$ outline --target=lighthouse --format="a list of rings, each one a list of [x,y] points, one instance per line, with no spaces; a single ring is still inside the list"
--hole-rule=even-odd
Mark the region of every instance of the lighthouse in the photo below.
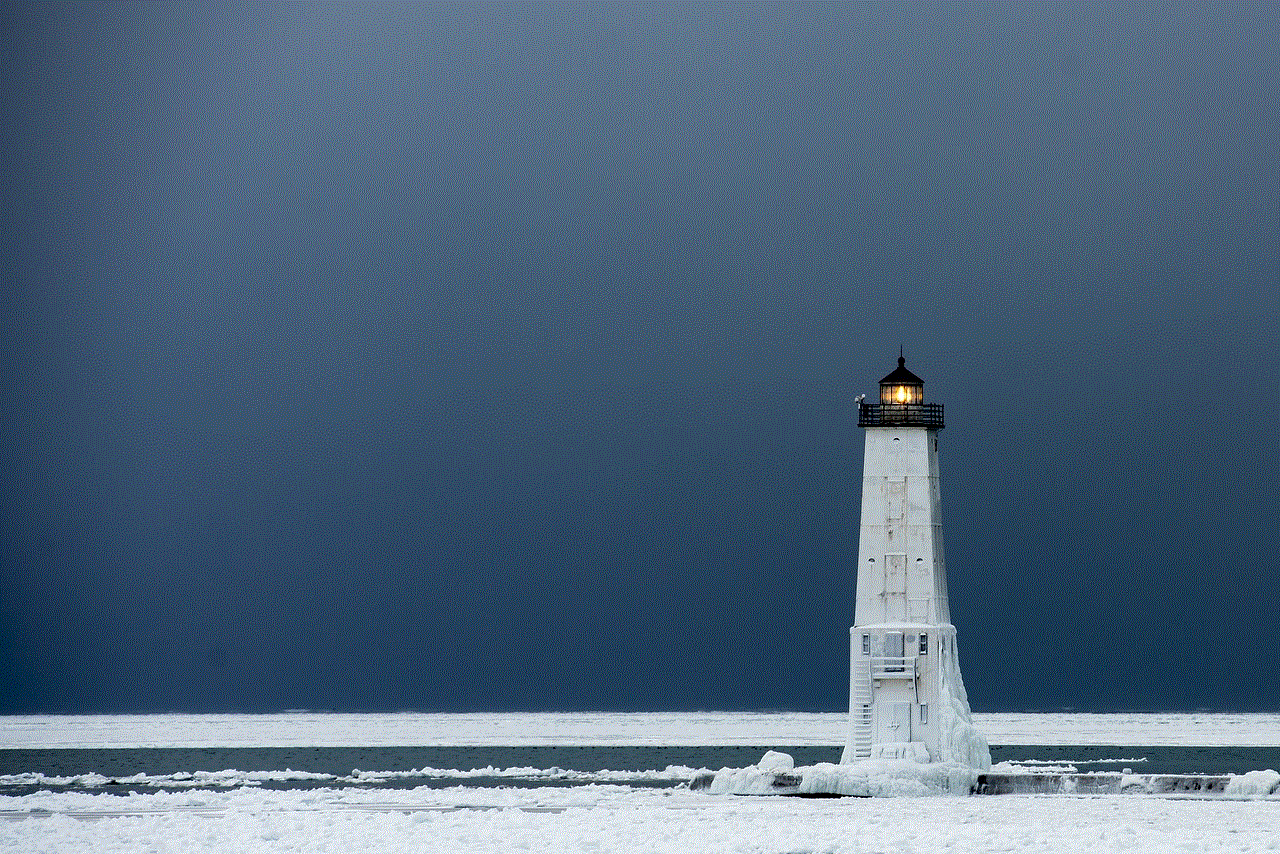
[[[943,546],[939,469],[939,433],[944,428],[943,405],[925,401],[923,380],[907,369],[901,354],[896,368],[880,381],[879,402],[859,402],[859,427],[865,428],[864,460],[854,624],[851,630],[849,726],[842,764],[869,759],[914,759],[921,762],[955,762],[974,768],[989,768],[990,758],[986,741],[973,727],[958,662],[955,627],[951,624]]]

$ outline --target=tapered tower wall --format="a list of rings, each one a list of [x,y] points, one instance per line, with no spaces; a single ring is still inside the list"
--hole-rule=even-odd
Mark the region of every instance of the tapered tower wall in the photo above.
[[[942,533],[937,430],[917,427],[866,427],[855,615],[855,625],[901,622],[932,624],[950,624]]]

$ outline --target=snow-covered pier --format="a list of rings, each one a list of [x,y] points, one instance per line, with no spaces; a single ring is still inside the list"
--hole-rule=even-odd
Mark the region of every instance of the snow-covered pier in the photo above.
[[[1280,773],[1269,771],[1252,771],[1243,775],[1145,774],[1105,772],[1085,773],[1036,772],[1032,773],[980,773],[972,790],[974,794],[1063,794],[1067,795],[1140,794],[1175,796],[1232,797],[1252,798],[1280,794]]]

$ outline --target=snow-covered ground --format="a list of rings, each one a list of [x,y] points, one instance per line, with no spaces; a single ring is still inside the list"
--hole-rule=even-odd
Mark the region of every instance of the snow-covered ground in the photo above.
[[[352,714],[314,713],[189,715],[0,716],[0,748],[356,746],[719,745],[843,745],[847,721],[846,713],[704,713],[598,713]],[[1202,714],[974,713],[974,724],[994,745],[1091,745],[1280,746],[1280,714]]]
[[[914,852],[918,854],[1005,852],[1153,852],[1263,852],[1280,850],[1280,802],[1175,800],[1135,796],[1084,798],[1015,796],[813,800],[714,796],[686,790],[639,790],[613,786],[587,786],[568,789],[412,790],[395,793],[395,804],[386,804],[387,792],[350,790],[197,792],[116,797],[101,795],[36,795],[6,800],[5,810],[45,807],[53,814],[9,820],[0,813],[0,851],[45,854],[132,852],[323,852],[373,854],[411,852],[647,852],[676,854],[841,852]]]

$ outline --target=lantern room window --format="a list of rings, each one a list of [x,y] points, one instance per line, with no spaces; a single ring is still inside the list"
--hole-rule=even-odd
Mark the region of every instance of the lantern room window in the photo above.
[[[913,404],[921,402],[922,390],[919,386],[900,384],[882,388],[881,395],[881,402],[889,404]]]
[[[910,371],[905,368],[905,359],[899,356],[897,369],[892,372],[880,381],[880,401],[882,405],[915,405],[923,403],[923,381]]]

